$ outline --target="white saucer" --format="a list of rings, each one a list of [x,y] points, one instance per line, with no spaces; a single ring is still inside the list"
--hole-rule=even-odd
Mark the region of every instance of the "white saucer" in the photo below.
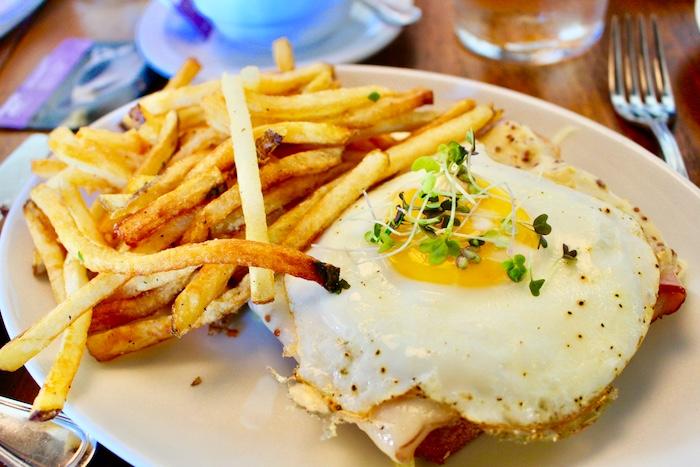
[[[249,47],[242,49],[229,42],[215,31],[210,36],[207,40],[202,39],[186,21],[174,10],[154,0],[146,7],[137,27],[135,40],[138,48],[149,65],[159,73],[169,77],[177,71],[186,58],[195,57],[203,66],[198,78],[203,80],[217,78],[225,71],[236,71],[247,65],[256,65],[262,68],[274,67],[270,48]],[[393,40],[400,33],[401,28],[383,23],[365,6],[359,2],[354,2],[351,8],[350,15],[344,24],[333,34],[317,44],[295,50],[297,64],[321,61],[334,64],[356,62],[368,57],[380,50]]]

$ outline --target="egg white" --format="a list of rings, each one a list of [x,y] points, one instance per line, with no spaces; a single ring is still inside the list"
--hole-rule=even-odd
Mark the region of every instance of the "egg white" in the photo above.
[[[295,356],[298,362],[297,378],[315,388],[347,412],[361,416],[380,403],[419,387],[427,397],[453,406],[464,418],[486,427],[524,427],[555,423],[578,412],[607,388],[627,364],[647,332],[658,289],[659,275],[654,255],[634,218],[597,200],[529,173],[494,162],[483,155],[473,158],[473,170],[486,181],[506,183],[522,208],[532,216],[548,213],[552,232],[547,238],[550,248],[535,250],[520,246],[515,249],[526,256],[536,278],[547,279],[539,297],[531,296],[527,279],[519,283],[508,282],[483,288],[468,288],[415,281],[398,274],[385,259],[378,259],[364,239],[364,233],[372,227],[372,216],[365,200],[359,200],[327,230],[307,253],[341,268],[341,274],[352,286],[339,295],[329,294],[314,284],[288,275],[286,285],[296,329]],[[370,204],[379,217],[385,217],[397,191],[415,186],[421,174],[409,173],[389,181],[369,194]],[[579,251],[575,264],[561,264],[562,242]]]

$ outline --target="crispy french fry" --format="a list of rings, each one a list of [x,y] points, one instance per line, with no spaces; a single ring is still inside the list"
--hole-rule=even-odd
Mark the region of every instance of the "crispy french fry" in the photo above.
[[[177,146],[178,138],[178,119],[176,111],[170,111],[166,116],[159,135],[159,141],[151,149],[146,156],[143,162],[138,168],[133,176],[146,175],[157,175],[165,164],[172,156]]]
[[[198,128],[188,133],[187,138],[183,143],[181,140],[181,145],[179,149],[167,163],[167,167],[171,167],[175,163],[188,157],[195,153],[202,151],[219,144],[225,139],[225,135],[209,127]]]
[[[437,115],[423,126],[417,129],[412,135],[416,135],[440,125],[459,116],[472,110],[476,107],[476,102],[472,99],[463,99],[453,104],[451,107],[441,114]]]
[[[206,96],[221,89],[219,81],[209,81],[204,83],[173,89],[162,90],[142,98],[139,104],[143,110],[154,115],[164,114],[171,110],[175,110],[180,109],[198,104]]]
[[[119,193],[115,194],[103,194],[98,196],[98,201],[104,208],[108,213],[112,213],[120,209],[124,209],[128,205],[129,201],[133,198],[132,194],[124,193]]]
[[[256,139],[262,136],[266,131],[271,130],[283,137],[283,142],[290,144],[338,145],[343,145],[353,136],[354,132],[348,128],[330,123],[316,122],[280,122],[271,124],[257,126],[253,130]]]
[[[140,254],[126,251],[120,252],[91,241],[81,234],[65,207],[57,201],[56,191],[45,185],[39,185],[31,191],[31,198],[47,216],[51,222],[61,242],[70,253],[84,259],[83,263],[89,270],[97,272],[110,272],[119,275],[145,275],[168,270],[182,269],[188,266],[208,264],[234,264],[238,266],[258,267],[292,275],[316,282],[331,292],[338,292],[348,285],[339,278],[339,270],[333,266],[319,261],[295,249],[256,241],[233,239],[213,240],[197,244],[188,244],[149,254]]]
[[[256,149],[252,129],[252,125],[240,76],[235,76],[224,74],[221,79],[221,85],[227,108],[230,122],[230,131],[234,153],[234,161],[238,177],[239,192],[246,225],[246,239],[262,242],[268,242],[267,233],[267,225]],[[274,275],[272,270],[253,267],[250,271],[252,300],[256,303],[265,303],[274,300]]]
[[[98,304],[93,308],[92,319],[89,329],[90,334],[96,333],[146,317],[172,302],[187,284],[190,279],[189,275],[184,275],[159,287],[143,293],[138,296],[131,298],[104,301]]]
[[[65,252],[62,246],[59,244],[57,236],[49,221],[34,202],[28,201],[23,207],[24,216],[36,249],[41,257],[41,261],[46,269],[54,297],[57,302],[62,302],[65,298],[65,284],[63,274],[63,264],[65,260]]]
[[[196,129],[206,124],[206,114],[199,104],[200,103],[187,107],[181,108],[177,110],[179,131],[183,132]]]
[[[277,121],[294,120],[318,120],[335,116],[356,108],[376,104],[368,97],[376,93],[386,97],[393,95],[394,91],[378,86],[363,86],[361,87],[326,90],[313,93],[288,96],[276,96],[266,95],[250,91],[246,93],[248,107],[252,116],[270,119]]]
[[[172,321],[170,315],[166,313],[160,313],[153,316],[121,326],[91,335],[87,338],[87,347],[91,355],[100,362],[108,361],[122,355],[149,347],[172,337],[170,330]]]
[[[325,184],[317,189],[307,198],[285,213],[272,224],[269,230],[270,241],[274,243],[282,243],[289,234],[304,218],[308,211],[320,201],[333,187],[339,183],[342,178],[339,178]]]
[[[417,88],[407,92],[398,94],[391,96],[381,97],[372,105],[353,110],[349,114],[342,116],[337,119],[338,124],[351,128],[367,128],[384,121],[387,119],[410,112],[416,108],[424,105],[433,104],[433,94],[431,90]]]
[[[194,217],[194,213],[188,213],[177,216],[161,227],[148,237],[143,239],[130,250],[139,253],[153,253],[167,248],[179,240],[189,227]]]
[[[131,174],[130,169],[123,162],[113,158],[106,157],[106,153],[101,153],[91,150],[86,150],[80,143],[75,135],[68,129],[64,127],[59,127],[52,131],[49,138],[49,146],[57,158],[62,161],[85,172],[95,175],[106,180],[111,184],[120,188],[125,186]]]
[[[409,168],[413,161],[420,156],[434,153],[439,144],[446,143],[451,140],[462,141],[465,137],[469,129],[476,131],[490,122],[494,115],[493,110],[487,106],[477,106],[472,110],[457,117],[407,139],[387,150],[390,160],[390,164],[381,179],[384,179]]]
[[[91,311],[87,310],[64,331],[61,347],[40,391],[34,401],[29,420],[40,421],[50,420],[60,413],[64,405],[74,377],[78,370],[85,348],[88,330],[91,320]],[[77,258],[71,257],[64,262],[64,273],[66,288],[66,295],[70,296],[88,282],[86,271]]]
[[[54,176],[68,167],[66,163],[56,159],[38,159],[36,160],[32,160],[31,163],[32,172],[36,175],[43,178],[49,178]]]
[[[41,256],[35,247],[32,254],[32,269],[33,275],[37,277],[42,276],[47,274],[46,268],[41,258]]]
[[[329,148],[298,153],[269,163],[262,167],[259,172],[261,190],[266,189],[274,184],[290,178],[304,174],[313,174],[325,171],[341,163],[341,150],[337,148]],[[242,206],[243,195],[240,191],[239,184],[235,184],[228,190],[205,206],[197,215],[192,228],[185,236],[184,241],[191,243],[206,240],[209,228],[224,220],[230,213]]]
[[[8,371],[14,371],[23,365],[42,350],[72,323],[79,318],[96,304],[109,295],[128,279],[128,275],[114,274],[99,274],[88,283],[69,296],[41,319],[25,331],[0,348],[0,369]]]
[[[180,337],[190,330],[193,325],[202,314],[209,303],[223,293],[230,278],[237,266],[226,264],[213,264],[202,266],[185,288],[176,298],[172,308],[172,333]]]
[[[411,131],[424,127],[426,125],[439,115],[436,111],[414,111],[413,112],[402,114],[392,118],[387,119],[367,128],[356,130],[355,134],[351,137],[350,142],[366,140],[371,137],[389,133]]]
[[[367,189],[378,181],[389,165],[388,155],[380,151],[376,151],[369,154],[336,185],[316,204],[305,214],[304,221],[298,224],[288,235],[282,244],[301,250],[305,249],[308,245],[320,232],[324,230]]]
[[[74,167],[69,167],[52,177],[48,182],[59,186],[65,183],[71,184],[83,188],[89,193],[97,191],[104,193],[111,193],[119,189],[108,181],[90,173],[85,172]]]
[[[196,269],[195,265],[183,269],[167,271],[140,276],[136,276],[131,278],[109,297],[110,300],[115,300],[124,299],[136,296],[162,286],[167,283],[176,281],[183,277],[189,277]]]
[[[201,69],[201,65],[195,58],[189,57],[185,61],[175,75],[173,75],[164,88],[165,90],[176,89],[190,84],[193,79],[194,79]]]
[[[290,42],[286,37],[282,37],[275,40],[272,45],[273,58],[279,71],[284,72],[294,70],[295,66],[294,53]]]
[[[69,211],[76,223],[81,233],[96,243],[105,244],[104,238],[98,229],[88,209],[82,196],[76,186],[69,184],[65,184],[61,189],[61,196]]]
[[[311,93],[334,88],[335,83],[332,69],[328,69],[320,72],[316,77],[303,87],[302,93]]]
[[[91,355],[99,361],[107,361],[128,353],[143,349],[172,338],[172,317],[165,311],[151,317],[89,336],[87,345]],[[207,306],[205,311],[193,326],[193,328],[203,327],[237,311],[245,305],[250,298],[250,288],[247,274],[237,286],[225,292]]]
[[[283,95],[297,90],[314,80],[319,74],[328,73],[333,74],[333,69],[331,65],[322,63],[319,63],[280,73],[260,73],[257,80],[254,85],[246,84],[245,88],[259,93],[269,95]]]
[[[161,196],[149,205],[119,222],[116,227],[116,231],[120,239],[130,245],[134,245],[151,234],[171,219],[191,209],[203,201],[212,189],[224,182],[223,176],[217,168],[213,167],[209,171],[189,179],[172,191]]]

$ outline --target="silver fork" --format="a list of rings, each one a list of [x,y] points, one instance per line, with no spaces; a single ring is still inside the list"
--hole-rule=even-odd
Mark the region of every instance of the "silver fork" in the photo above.
[[[613,16],[611,23],[611,35],[609,51],[608,79],[610,96],[615,111],[626,120],[650,129],[657,138],[664,157],[669,166],[687,179],[688,173],[679,148],[670,128],[676,119],[676,106],[672,91],[665,57],[662,46],[656,17],[651,15],[653,58],[650,53],[646,22],[640,14],[637,18],[637,41],[634,37],[633,19],[626,14],[622,27],[617,16]]]

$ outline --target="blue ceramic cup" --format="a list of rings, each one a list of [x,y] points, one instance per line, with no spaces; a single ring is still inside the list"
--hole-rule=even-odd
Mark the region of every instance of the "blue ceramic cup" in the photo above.
[[[282,36],[287,37],[295,47],[303,47],[320,41],[331,33],[348,18],[351,0],[194,0],[195,8],[212,22],[218,32],[230,40],[240,44],[269,47],[272,41]]]

